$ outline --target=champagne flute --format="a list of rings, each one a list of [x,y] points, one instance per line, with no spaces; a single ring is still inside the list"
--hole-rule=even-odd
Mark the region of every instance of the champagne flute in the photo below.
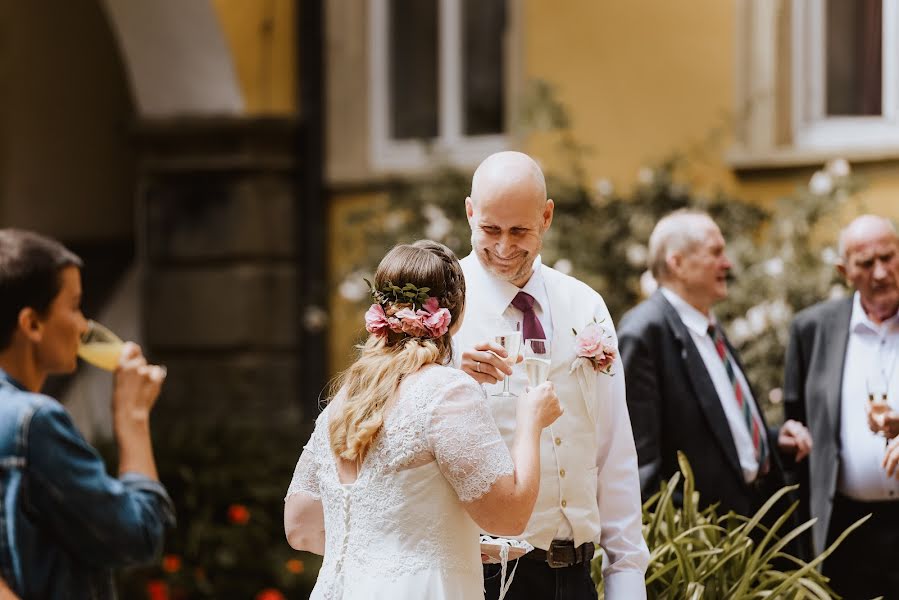
[[[538,386],[547,381],[551,363],[551,346],[549,341],[545,339],[533,338],[524,341],[524,347],[523,351],[525,368],[528,379],[529,386],[533,388]]]
[[[115,371],[118,365],[124,342],[110,330],[96,321],[88,320],[88,330],[82,335],[77,353],[80,358],[97,367],[109,371]]]
[[[882,373],[875,374],[869,374],[866,378],[866,384],[867,400],[866,409],[872,420],[876,423],[878,422],[877,417],[885,414],[889,412],[891,408],[888,402],[888,387]],[[886,443],[890,442],[883,431],[877,431],[875,435],[884,436]]]
[[[494,333],[494,341],[505,349],[508,356],[503,360],[512,367],[517,362],[522,340],[521,326],[518,321],[503,318],[495,319],[492,325]],[[510,398],[518,396],[510,391],[510,379],[508,375],[504,379],[503,391],[492,396]]]

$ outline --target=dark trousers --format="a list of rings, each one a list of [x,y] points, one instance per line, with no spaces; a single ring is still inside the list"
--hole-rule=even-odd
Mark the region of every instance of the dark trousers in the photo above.
[[[550,568],[547,562],[521,558],[513,580],[505,599],[512,600],[597,600],[596,586],[590,575],[590,563],[586,562],[568,567],[558,568]],[[499,597],[501,573],[500,564],[484,565],[485,600],[495,600]],[[511,560],[507,566],[507,578],[516,564]]]
[[[867,600],[881,595],[886,600],[899,600],[899,501],[871,502],[861,502],[850,499],[837,493],[834,499],[832,515],[828,536],[828,544],[832,543],[847,527],[867,514],[872,514],[872,518],[850,534],[824,563],[822,572],[831,579],[830,585],[835,592],[848,600]]]

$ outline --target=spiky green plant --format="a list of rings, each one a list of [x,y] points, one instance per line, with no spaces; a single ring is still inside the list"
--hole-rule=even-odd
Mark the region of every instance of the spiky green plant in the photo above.
[[[784,487],[776,493],[750,518],[733,514],[718,515],[716,505],[700,510],[699,493],[695,490],[693,473],[685,456],[679,452],[678,459],[681,473],[676,473],[643,505],[643,533],[650,550],[651,557],[646,576],[648,598],[660,600],[674,599],[737,600],[772,598],[793,600],[806,599],[826,600],[837,597],[827,585],[827,580],[817,568],[850,533],[870,517],[864,517],[845,530],[822,554],[807,562],[789,554],[785,548],[813,525],[815,518],[781,535],[780,531],[796,509],[798,503],[793,503],[767,527],[762,524],[769,512],[797,486]],[[593,560],[592,568],[600,598],[604,598],[600,555]],[[683,493],[683,506],[677,506],[673,496],[680,485]]]

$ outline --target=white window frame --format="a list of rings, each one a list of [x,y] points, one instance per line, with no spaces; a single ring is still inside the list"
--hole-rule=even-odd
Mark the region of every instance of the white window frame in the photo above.
[[[507,148],[507,137],[503,134],[468,136],[463,133],[462,36],[462,0],[438,0],[438,62],[439,66],[438,95],[438,135],[428,142],[417,140],[397,140],[389,137],[392,129],[390,105],[389,0],[369,0],[369,66],[371,99],[369,105],[370,135],[370,156],[372,167],[379,171],[420,171],[432,167],[438,162],[446,162],[458,166],[472,166],[477,164],[487,155]],[[503,85],[507,96],[509,86]],[[510,1],[506,10],[512,10]],[[504,58],[507,69],[510,62]]]
[[[792,81],[793,141],[796,149],[814,151],[849,151],[894,150],[899,148],[899,0],[883,0],[882,116],[836,117],[826,115],[826,66],[825,45],[826,25],[825,0],[793,0]]]

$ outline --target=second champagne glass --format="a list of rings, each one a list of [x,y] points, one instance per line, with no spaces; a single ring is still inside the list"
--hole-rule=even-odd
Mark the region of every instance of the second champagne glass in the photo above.
[[[510,319],[501,318],[494,321],[492,325],[494,333],[494,341],[506,350],[507,356],[504,360],[511,366],[516,364],[521,347],[522,336],[520,323]],[[502,392],[492,395],[498,397],[504,397],[508,398],[518,396],[510,391],[510,379],[508,375],[504,379],[504,383]]]
[[[533,388],[538,386],[547,381],[551,363],[551,348],[549,340],[534,338],[524,340],[524,347],[523,352],[525,369],[528,379],[529,386]]]

